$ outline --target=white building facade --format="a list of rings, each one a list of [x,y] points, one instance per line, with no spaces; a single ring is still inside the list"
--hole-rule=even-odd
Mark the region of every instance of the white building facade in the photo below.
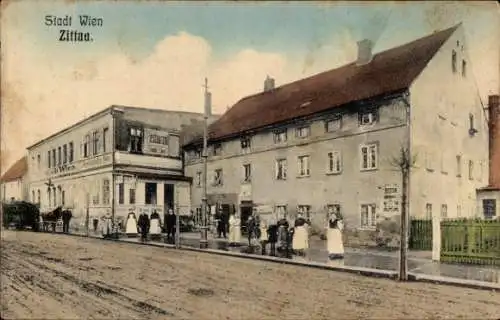
[[[402,147],[409,149],[416,162],[410,172],[409,211],[412,216],[421,217],[438,213],[444,217],[472,216],[477,214],[475,190],[486,183],[488,168],[488,137],[485,117],[472,74],[466,69],[470,62],[467,56],[462,27],[460,25],[374,56],[365,57],[367,50],[360,49],[359,65],[349,65],[277,88],[270,87],[267,79],[264,92],[242,99],[210,127],[208,163],[208,204],[219,204],[231,211],[238,211],[244,219],[254,210],[268,216],[294,218],[299,211],[307,216],[316,228],[323,229],[328,211],[338,211],[343,215],[349,228],[373,230],[384,218],[400,220],[402,174],[393,160],[398,160]],[[193,178],[191,193],[192,207],[200,207],[203,183],[200,139],[185,144],[186,162],[186,175]]]
[[[0,202],[25,201],[29,200],[28,194],[27,183],[27,160],[25,156],[14,163],[0,178]]]
[[[28,148],[28,157],[38,160],[29,163],[29,189],[39,203],[42,212],[52,210],[59,205],[73,210],[73,227],[85,227],[87,218],[99,217],[109,212],[113,213],[118,221],[125,219],[128,212],[133,211],[138,215],[143,212],[151,213],[154,209],[161,214],[171,207],[181,214],[190,214],[190,196],[189,191],[190,179],[183,176],[183,167],[180,149],[180,129],[203,119],[201,114],[120,106],[112,106],[86,119],[39,142]]]

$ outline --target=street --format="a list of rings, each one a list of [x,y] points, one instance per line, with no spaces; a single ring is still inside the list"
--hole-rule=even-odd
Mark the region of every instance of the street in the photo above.
[[[422,283],[400,283],[390,280],[364,277],[351,274],[192,252],[54,234],[2,231],[1,272],[2,295],[1,316],[6,319],[74,318],[87,319],[95,318],[176,319],[291,319],[370,318],[498,318],[500,307],[500,293]]]

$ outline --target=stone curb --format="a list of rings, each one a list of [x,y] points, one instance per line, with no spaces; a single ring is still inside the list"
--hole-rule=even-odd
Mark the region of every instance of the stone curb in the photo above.
[[[409,272],[408,275],[410,281],[426,282],[430,283],[448,285],[476,289],[494,291],[500,291],[500,284],[493,283],[481,281],[464,279],[430,275],[413,273]]]
[[[268,256],[263,256],[211,249],[203,249],[180,245],[179,250],[191,251],[208,254],[213,254],[253,260],[257,260],[283,264],[293,265],[297,266],[351,273],[371,277],[383,278],[396,280],[398,276],[397,272],[393,271],[359,267],[347,266],[333,266],[311,261],[303,261],[291,260]],[[408,276],[409,281],[423,282],[485,290],[494,291],[500,291],[500,284],[491,283],[487,282],[447,277],[413,273],[409,271]],[[150,242],[145,243],[129,241],[118,239],[106,239],[99,237],[76,234],[67,234],[59,233],[57,234],[100,240],[105,240],[123,243],[171,249],[176,249],[176,245]]]

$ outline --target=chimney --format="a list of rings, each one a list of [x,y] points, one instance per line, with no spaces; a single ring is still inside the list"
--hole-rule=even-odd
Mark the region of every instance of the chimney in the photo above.
[[[274,89],[275,87],[275,81],[274,79],[269,77],[269,75],[268,75],[265,80],[264,83],[264,92],[270,91]]]
[[[490,95],[488,101],[489,137],[489,186],[494,187],[500,188],[500,95]]]
[[[358,48],[358,56],[356,64],[359,65],[363,65],[369,63],[372,59],[372,48],[373,44],[371,40],[365,39],[357,42]]]
[[[210,117],[212,114],[212,97],[211,92],[206,91],[205,94],[205,115]]]

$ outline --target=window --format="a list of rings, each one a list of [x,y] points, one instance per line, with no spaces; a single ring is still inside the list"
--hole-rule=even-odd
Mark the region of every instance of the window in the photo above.
[[[56,157],[56,149],[53,149],[52,152],[52,163],[53,167],[56,167],[57,166]]]
[[[48,199],[48,203],[50,208],[52,205],[52,201],[51,188],[49,187],[47,191]]]
[[[251,180],[251,164],[244,164],[243,167],[243,182],[250,182]]]
[[[328,155],[328,160],[327,173],[340,173],[342,170],[342,165],[341,156],[340,152],[336,151],[332,152],[330,152],[326,155]]]
[[[73,142],[70,142],[69,145],[69,155],[68,157],[69,163],[72,163],[74,159],[74,153]]]
[[[90,136],[88,135],[86,135],[84,139],[83,150],[83,154],[85,158],[89,156],[90,140]]]
[[[152,134],[152,135],[149,136],[149,142],[153,144],[155,144],[168,145],[168,137],[165,136],[161,136]]]
[[[287,160],[285,159],[280,159],[276,160],[275,176],[277,180],[286,180],[287,174]]]
[[[461,177],[462,173],[462,166],[461,159],[461,155],[457,155],[456,158],[456,168],[457,172],[456,175],[457,177]]]
[[[92,135],[92,153],[93,155],[97,155],[99,152],[99,136],[97,131],[94,131]]]
[[[37,167],[40,168],[41,162],[41,155],[39,154],[37,154]]]
[[[130,141],[129,152],[134,153],[142,153],[142,143],[143,133],[141,128],[130,128],[129,137],[130,137]]]
[[[377,220],[376,217],[376,205],[374,204],[365,204],[361,205],[361,227],[364,228],[372,228],[376,227]]]
[[[213,185],[216,186],[222,186],[223,184],[223,170],[221,169],[217,169],[215,170],[214,171],[214,176]]]
[[[103,182],[103,204],[105,205],[109,205],[110,201],[110,183],[109,179],[104,179]]]
[[[213,155],[216,156],[221,155],[222,149],[222,145],[220,143],[213,145]]]
[[[118,203],[120,204],[124,204],[124,183],[119,183],[118,186]]]
[[[135,204],[136,198],[135,200],[136,196],[136,189],[132,188],[130,188],[129,191],[129,203],[131,204]]]
[[[376,122],[377,120],[377,112],[375,111],[368,111],[363,112],[360,112],[359,115],[359,125],[361,126],[370,125]]]
[[[447,206],[446,204],[442,204],[441,209],[441,218],[447,218]]]
[[[47,153],[48,168],[51,168],[51,152],[50,149]]]
[[[57,163],[59,167],[62,163],[62,156],[61,147],[58,147],[58,161]]]
[[[426,205],[426,218],[428,219],[432,219],[432,204],[428,203]]]
[[[309,162],[310,157],[306,155],[304,156],[299,156],[298,159],[298,176],[300,177],[309,176],[310,174],[310,165],[309,167],[310,160]]]
[[[200,171],[196,173],[196,180],[195,182],[197,187],[201,187],[202,176],[202,172]]]
[[[37,191],[37,203],[40,204],[41,202],[41,193],[39,189]]]
[[[279,143],[283,143],[287,141],[287,131],[288,130],[285,129],[281,130],[274,132],[274,143],[278,144]]]
[[[278,205],[275,207],[275,211],[276,213],[277,219],[286,219],[287,217],[287,206],[285,205]]]
[[[310,218],[310,213],[311,209],[310,205],[298,205],[298,214],[301,214],[305,219],[309,220]]]
[[[465,60],[462,60],[462,76],[465,77],[466,77],[467,73],[467,64]]]
[[[452,65],[452,72],[455,73],[456,73],[457,69],[457,55],[455,50],[452,50],[452,57],[451,61]]]
[[[57,199],[56,190],[54,187],[52,191],[53,197],[53,205],[56,206],[57,204]]]
[[[240,142],[241,142],[241,149],[244,151],[249,151],[251,147],[251,139],[247,137],[243,138],[242,138]]]
[[[469,174],[468,172],[469,178],[471,180],[473,180],[474,166],[473,160],[469,160],[468,167]]]
[[[103,131],[103,153],[107,152],[107,146],[109,137],[108,136],[109,132],[109,128],[104,128]]]
[[[303,126],[305,127],[296,128],[296,137],[299,138],[305,138],[309,136],[310,134],[310,127],[308,126]]]
[[[35,192],[36,191],[32,190],[32,202],[35,203]]]
[[[363,145],[360,147],[361,161],[361,171],[366,170],[377,169],[378,163],[378,154],[377,145],[375,144],[371,144],[369,145]]]
[[[488,220],[493,219],[495,216],[496,218],[496,200],[494,199],[483,199],[483,208],[484,218]]]
[[[327,219],[329,219],[330,215],[333,214],[341,215],[341,208],[340,204],[328,204],[327,207]]]
[[[152,204],[156,205],[157,201],[157,184],[155,183],[145,183],[145,203],[148,204]]]
[[[61,205],[64,206],[65,204],[65,192],[63,189],[61,192]]]
[[[94,188],[94,192],[95,192],[92,198],[93,205],[98,205],[100,202],[100,190],[99,186],[96,181],[96,187]]]
[[[330,119],[325,122],[325,132],[329,133],[337,131],[341,129],[342,124],[342,120],[340,116],[333,119]]]

